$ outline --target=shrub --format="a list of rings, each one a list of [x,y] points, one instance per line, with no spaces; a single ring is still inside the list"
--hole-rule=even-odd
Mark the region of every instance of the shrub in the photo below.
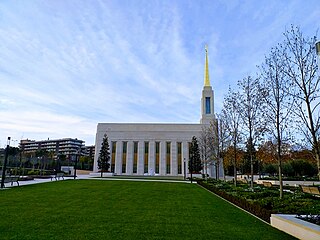
[[[268,210],[262,207],[259,203],[255,202],[250,202],[237,196],[232,195],[224,191],[217,188],[213,185],[209,185],[204,182],[198,182],[198,184],[204,187],[214,193],[242,208],[253,214],[257,216],[265,221],[269,222],[270,220],[271,215],[271,211]]]
[[[39,170],[31,170],[29,171],[28,171],[27,175],[39,175]]]
[[[277,166],[274,164],[267,164],[269,165],[265,165],[263,169],[263,172],[267,173],[271,175],[273,175],[277,173]]]
[[[284,192],[283,199],[279,199],[279,190],[277,187],[267,188],[258,186],[252,189],[245,184],[239,185],[236,187],[232,184],[224,182],[212,182],[208,183],[204,182],[198,182],[198,184],[215,193],[225,199],[248,211],[262,219],[269,222],[269,220],[271,213],[296,214],[316,214],[320,212],[320,205],[319,198],[303,194],[299,188],[289,187],[287,188],[292,192]]]

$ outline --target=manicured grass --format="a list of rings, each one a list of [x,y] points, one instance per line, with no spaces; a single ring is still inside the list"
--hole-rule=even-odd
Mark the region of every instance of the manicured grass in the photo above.
[[[69,180],[19,187],[0,191],[0,239],[135,239],[274,239],[293,239],[292,237],[275,229],[238,209],[194,184],[153,182],[114,181],[92,180]]]

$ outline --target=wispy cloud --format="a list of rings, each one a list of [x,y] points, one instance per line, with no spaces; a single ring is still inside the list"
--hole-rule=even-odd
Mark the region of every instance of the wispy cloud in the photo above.
[[[280,39],[285,26],[293,22],[301,25],[308,30],[313,29],[313,21],[317,20],[319,9],[311,0],[307,3],[270,1],[245,1],[223,1],[219,2],[195,1],[186,2],[174,1],[84,1],[67,0],[47,1],[32,0],[27,2],[5,0],[0,2],[0,142],[3,146],[7,135],[17,139],[21,137],[35,139],[63,137],[77,137],[84,140],[89,144],[93,144],[97,122],[199,122],[200,98],[203,81],[204,44],[209,43],[209,50],[211,81],[215,91],[216,101],[216,111],[220,110],[222,99],[229,85],[233,85],[246,74],[255,71],[255,65],[259,63],[270,47]]]

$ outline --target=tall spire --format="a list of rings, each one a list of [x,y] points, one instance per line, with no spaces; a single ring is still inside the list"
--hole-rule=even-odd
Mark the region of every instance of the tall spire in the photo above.
[[[208,47],[209,46],[205,45],[205,53],[206,51],[205,58],[205,62],[204,77],[204,86],[211,86],[210,82],[209,73],[208,58]]]
[[[206,44],[205,49],[205,60],[204,79],[204,86],[202,91],[201,106],[201,118],[200,123],[203,124],[210,124],[210,123],[214,118],[214,96],[212,88],[210,82],[209,73],[208,54],[208,47]]]

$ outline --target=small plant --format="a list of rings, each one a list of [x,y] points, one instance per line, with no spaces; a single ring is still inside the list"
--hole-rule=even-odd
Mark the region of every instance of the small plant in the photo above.
[[[236,188],[232,183],[212,181],[210,179],[207,183],[202,181],[197,183],[200,185],[215,193],[229,201],[267,221],[269,220],[271,213],[294,214],[318,214],[320,211],[320,201],[314,197],[303,194],[299,188],[291,187],[286,187],[286,191],[284,193],[283,199],[279,199],[279,192],[278,188],[274,187],[255,186],[251,188],[246,184],[238,184]]]
[[[39,170],[31,170],[29,171],[28,171],[27,175],[39,175],[40,171],[39,173]]]

